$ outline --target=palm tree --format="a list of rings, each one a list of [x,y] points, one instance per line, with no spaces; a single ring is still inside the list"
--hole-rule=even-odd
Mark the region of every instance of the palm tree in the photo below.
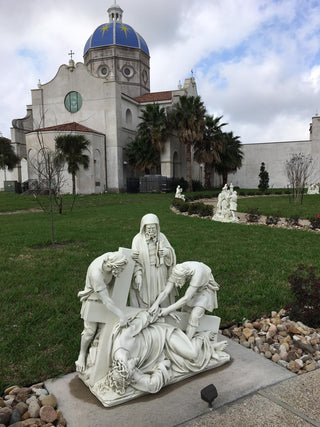
[[[241,167],[242,163],[243,156],[243,152],[241,148],[241,141],[239,140],[240,136],[234,136],[232,131],[227,133],[222,133],[222,139],[223,149],[221,155],[221,162],[215,165],[214,167],[218,174],[223,176],[223,186],[227,183],[228,174],[235,171]]]
[[[157,173],[160,168],[160,154],[155,145],[150,144],[150,140],[146,137],[141,137],[137,136],[135,139],[126,146],[126,152],[128,159],[129,164],[134,168],[148,173],[152,172]]]
[[[222,143],[222,134],[221,127],[226,125],[226,123],[219,123],[222,118],[222,116],[214,118],[213,116],[207,115],[205,117],[205,128],[204,133],[203,140],[195,143],[194,150],[194,159],[199,163],[204,163],[205,175],[205,188],[210,190],[211,184],[211,179],[213,164],[218,164],[221,160],[221,155],[223,146]]]
[[[0,169],[3,169],[5,174],[5,181],[6,179],[6,168],[10,169],[8,170],[13,170],[15,166],[19,163],[19,158],[15,153],[10,142],[10,140],[4,137],[0,137]]]
[[[205,116],[206,110],[199,96],[196,97],[183,95],[180,98],[178,103],[173,110],[171,116],[171,127],[177,131],[177,136],[180,142],[186,144],[187,181],[188,183],[188,191],[192,191],[191,155],[191,148],[194,144],[202,141],[205,127]]]
[[[149,139],[152,145],[160,152],[161,152],[164,142],[166,142],[168,135],[167,119],[166,112],[164,108],[160,108],[159,104],[152,103],[154,104],[148,104],[142,112],[142,116],[138,117],[142,120],[138,127],[138,136]]]
[[[88,169],[89,165],[89,156],[83,153],[84,150],[88,149],[90,142],[86,139],[84,135],[75,135],[69,134],[67,135],[60,135],[55,138],[56,148],[58,155],[58,159],[63,161],[67,163],[68,167],[68,171],[72,176],[72,182],[73,196],[76,192],[75,177],[81,165],[84,169]]]

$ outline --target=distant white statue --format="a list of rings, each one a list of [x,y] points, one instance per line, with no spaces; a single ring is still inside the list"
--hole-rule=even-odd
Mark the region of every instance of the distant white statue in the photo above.
[[[220,317],[205,314],[206,310],[210,312],[217,307],[217,292],[219,285],[215,282],[210,268],[201,262],[189,261],[175,265],[175,253],[165,236],[160,233],[158,218],[152,214],[147,214],[142,218],[140,232],[133,240],[132,249],[120,248],[117,252],[107,253],[93,261],[88,268],[85,289],[79,293],[82,303],[81,315],[84,320],[84,330],[82,334],[80,354],[76,363],[79,378],[87,385],[92,393],[107,407],[123,403],[147,393],[156,393],[165,386],[227,363],[231,358],[225,351],[226,341],[217,342],[220,323]],[[137,292],[137,299],[141,306],[128,306],[128,297],[133,289]],[[175,302],[172,297],[185,283],[189,283],[185,294]],[[132,289],[132,282],[138,287]],[[163,266],[163,272],[157,269]]]
[[[229,189],[227,184],[225,184],[221,192],[218,196],[216,211],[212,219],[216,221],[223,222],[238,222],[239,220],[236,215],[237,207],[237,192],[233,190],[233,185],[231,182]]]
[[[313,183],[315,184],[310,184],[308,187],[307,194],[309,195],[320,194],[320,189],[319,184],[317,184]]]
[[[184,202],[185,200],[185,195],[182,194],[183,189],[182,189],[179,184],[176,189],[175,198],[178,198],[183,200]]]
[[[155,301],[159,293],[163,290],[170,275],[172,268],[176,263],[175,251],[164,234],[160,232],[160,225],[158,217],[153,214],[147,214],[141,220],[140,231],[134,238],[132,242],[133,258],[136,262],[130,297],[130,302],[131,306],[138,307],[149,308]],[[174,299],[175,294],[172,294],[163,304],[169,305]]]

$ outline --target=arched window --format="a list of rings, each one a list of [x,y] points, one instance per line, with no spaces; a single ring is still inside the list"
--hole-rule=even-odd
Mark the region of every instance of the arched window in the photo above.
[[[132,113],[130,109],[128,108],[126,111],[126,124],[130,126],[132,125]]]

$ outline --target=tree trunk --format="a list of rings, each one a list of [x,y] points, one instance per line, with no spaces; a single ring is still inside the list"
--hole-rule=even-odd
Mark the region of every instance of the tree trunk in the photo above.
[[[192,143],[188,142],[186,144],[186,158],[187,176],[188,188],[188,192],[192,192],[192,179],[191,160],[191,144]]]
[[[75,178],[75,174],[72,174],[72,194],[75,195],[76,193],[76,187]]]
[[[205,163],[205,189],[211,189],[211,179],[212,169],[212,165],[208,163]]]
[[[223,187],[226,183],[227,185],[228,177],[228,173],[227,172],[223,172]]]

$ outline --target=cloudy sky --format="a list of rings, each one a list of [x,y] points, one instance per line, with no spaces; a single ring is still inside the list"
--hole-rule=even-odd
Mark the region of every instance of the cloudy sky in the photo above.
[[[211,115],[223,115],[223,121],[229,123],[225,130],[232,130],[244,143],[309,139],[308,129],[312,116],[320,112],[320,0],[117,0],[124,11],[123,22],[132,26],[143,36],[149,47],[151,58],[151,91],[176,89],[179,81],[191,76],[191,69],[196,79],[198,92]],[[30,89],[37,87],[38,80],[45,83],[54,77],[60,65],[68,62],[70,48],[75,52],[74,60],[80,63],[85,43],[97,26],[108,21],[107,10],[114,0],[0,0],[0,29],[1,51],[0,84],[0,133],[9,138],[12,118],[22,118],[25,114],[25,106],[31,102]]]

